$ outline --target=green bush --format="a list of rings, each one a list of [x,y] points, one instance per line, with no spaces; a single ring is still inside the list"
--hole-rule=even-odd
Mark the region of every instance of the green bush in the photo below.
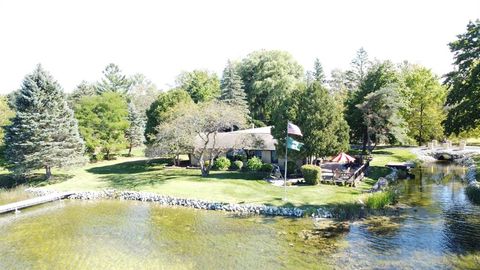
[[[288,161],[287,164],[287,170],[288,170],[287,172],[290,176],[290,174],[294,174],[296,171],[297,166],[295,162],[291,161]]]
[[[247,161],[247,166],[246,166],[249,171],[258,171],[260,170],[262,166],[262,162],[260,158],[256,157],[253,157]]]
[[[240,170],[242,169],[244,164],[243,163],[241,160],[237,160],[233,162],[233,168],[236,170]]]
[[[306,183],[312,185],[316,185],[320,183],[321,179],[321,168],[317,166],[313,165],[304,165],[301,167],[301,171],[303,175],[304,179]]]
[[[480,187],[475,185],[468,185],[465,190],[465,192],[470,201],[475,204],[480,204]]]
[[[227,169],[231,166],[231,162],[228,158],[224,157],[220,157],[216,159],[214,163],[214,168],[218,170],[223,170],[221,171],[229,170]]]
[[[207,159],[205,162],[204,160],[204,165],[205,167],[209,167],[210,163],[209,159],[208,161]]]
[[[396,195],[394,191],[389,190],[387,191],[381,192],[377,192],[369,195],[367,198],[365,203],[367,208],[372,209],[383,209],[385,206],[396,203]]]
[[[273,165],[269,163],[264,163],[261,168],[260,171],[270,173],[273,171]]]

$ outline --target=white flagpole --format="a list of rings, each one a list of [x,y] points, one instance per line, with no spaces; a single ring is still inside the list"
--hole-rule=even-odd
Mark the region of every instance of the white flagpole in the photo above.
[[[284,201],[286,201],[286,190],[287,174],[287,170],[288,148],[288,120],[287,123],[287,127],[286,140],[285,142],[286,146],[285,151],[286,149],[285,156],[285,165],[284,172],[285,170],[284,177]]]

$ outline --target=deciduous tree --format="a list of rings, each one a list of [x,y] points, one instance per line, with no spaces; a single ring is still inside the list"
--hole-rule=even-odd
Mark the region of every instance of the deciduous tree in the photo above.
[[[475,129],[480,126],[480,31],[480,19],[473,22],[469,22],[467,26],[467,31],[457,36],[457,40],[449,44],[450,49],[454,56],[454,61],[455,69],[446,75],[445,83],[448,87],[449,91],[446,102],[449,107],[447,118],[445,122],[445,129],[448,134]]]
[[[147,119],[145,131],[145,137],[148,144],[154,140],[155,140],[157,131],[156,128],[163,122],[170,120],[173,114],[173,109],[179,104],[187,104],[192,105],[193,102],[189,94],[185,90],[179,89],[173,89],[168,91],[160,93],[157,99],[151,104],[150,108],[146,111]]]
[[[205,70],[195,70],[191,72],[184,72],[179,75],[177,79],[177,83],[178,87],[186,91],[190,96],[195,103],[210,101],[216,99],[220,96],[220,82],[216,74],[210,72]]]
[[[250,54],[239,64],[239,72],[245,86],[245,90],[247,94],[251,115],[253,119],[261,121],[268,125],[273,124],[272,117],[272,113],[295,88],[302,79],[303,75],[303,67],[297,63],[289,53],[282,51],[272,51],[260,50]]]
[[[113,92],[106,92],[101,95],[82,98],[75,106],[75,114],[78,120],[82,137],[85,139],[87,148],[90,153],[96,156],[101,153],[104,154],[104,159],[111,159],[113,154],[121,149],[125,149],[128,144],[124,134],[129,127],[128,114],[128,106],[126,100],[121,94]]]

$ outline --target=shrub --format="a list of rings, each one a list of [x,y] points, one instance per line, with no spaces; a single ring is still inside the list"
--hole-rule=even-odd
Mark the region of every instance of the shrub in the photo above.
[[[225,170],[229,170],[227,169],[231,166],[231,162],[228,158],[224,157],[220,157],[216,159],[214,163],[214,167],[215,169],[224,171]]]
[[[470,201],[475,204],[480,204],[480,187],[476,185],[468,185],[465,190],[465,192]]]
[[[365,203],[368,209],[381,209],[388,205],[392,204],[396,202],[396,195],[394,191],[389,190],[387,191],[374,193],[368,196]]]
[[[312,185],[316,185],[320,183],[321,179],[321,168],[317,166],[313,165],[303,165],[301,168],[302,173],[305,181],[306,183]]]
[[[261,170],[263,172],[271,173],[273,170],[273,165],[269,163],[264,163],[261,167],[260,171]]]
[[[240,170],[242,169],[244,164],[243,163],[241,160],[236,160],[235,162],[234,160],[233,167],[236,170]]]
[[[247,161],[247,166],[246,166],[248,170],[252,171],[256,171],[260,170],[262,166],[262,162],[260,158],[256,157],[253,157]]]
[[[288,169],[287,173],[290,175],[291,174],[295,174],[296,168],[297,167],[296,163],[292,161],[288,161],[287,164],[287,171]]]
[[[208,161],[207,159],[205,162],[204,160],[204,165],[205,167],[209,167],[210,163],[209,159]]]

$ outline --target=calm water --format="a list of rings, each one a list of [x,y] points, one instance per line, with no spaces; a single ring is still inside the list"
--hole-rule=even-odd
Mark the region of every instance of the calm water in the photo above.
[[[149,203],[116,201],[62,201],[24,210],[20,213],[0,216],[0,269],[286,269],[429,269],[480,268],[480,207],[471,205],[465,196],[461,182],[462,168],[448,167],[431,167],[417,172],[414,179],[402,180],[398,186],[402,194],[401,202],[413,207],[400,217],[392,219],[371,219],[351,224],[350,232],[329,238],[319,237],[307,240],[302,236],[304,230],[311,230],[319,225],[310,219],[297,219],[256,217],[240,218],[226,213],[177,208],[166,208]]]

